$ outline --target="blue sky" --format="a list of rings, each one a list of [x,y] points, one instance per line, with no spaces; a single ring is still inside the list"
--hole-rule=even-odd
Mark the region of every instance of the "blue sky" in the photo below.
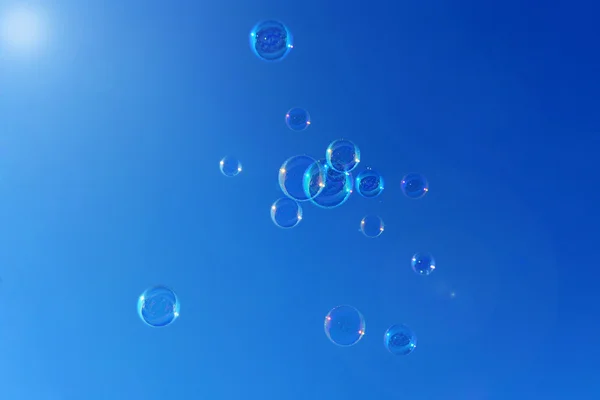
[[[46,24],[46,41],[28,54],[2,43],[0,67],[0,355],[3,400],[233,399],[411,399],[415,400],[598,399],[598,275],[593,251],[597,242],[599,93],[598,6],[590,2],[557,2],[547,5],[509,1],[497,5],[472,1],[372,2],[189,2],[81,2],[58,0],[28,3]],[[328,211],[305,205],[303,221],[293,230],[278,230],[269,219],[269,207],[281,194],[277,184],[277,169],[290,156],[306,153],[321,159],[329,142],[344,136],[361,148],[361,167],[371,166],[383,174],[387,186],[380,199],[370,201],[354,195],[340,208]],[[282,63],[266,64],[249,50],[247,34],[257,21],[272,18],[284,21],[295,36],[295,48]],[[171,286],[181,299],[181,317],[166,329],[150,329],[136,315],[137,296],[154,283]],[[351,303],[366,316],[366,335],[354,348],[337,348],[323,333],[323,318],[332,307]],[[393,357],[382,348],[384,329],[397,322],[409,325],[419,337],[418,349],[408,357]],[[399,191],[402,175],[415,171],[428,176],[431,191],[420,201],[408,200]],[[410,271],[410,256],[417,251],[430,251],[437,260],[437,270],[426,279]],[[313,123],[305,132],[295,133],[285,127],[284,114],[294,105],[308,109]],[[382,237],[370,241],[358,232],[360,219],[369,212],[381,215],[387,227]],[[220,175],[218,162],[225,154],[240,158],[245,170],[232,180]],[[1,1],[2,16],[21,3]]]

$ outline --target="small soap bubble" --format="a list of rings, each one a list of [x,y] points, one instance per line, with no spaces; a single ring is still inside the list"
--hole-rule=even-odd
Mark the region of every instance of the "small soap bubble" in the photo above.
[[[422,175],[417,173],[409,173],[402,179],[401,184],[401,188],[403,193],[408,197],[412,199],[418,199],[424,196],[429,190],[428,182],[426,178]]]
[[[333,141],[327,148],[326,155],[327,164],[337,172],[350,172],[355,169],[360,162],[360,150],[353,142],[343,139]]]
[[[310,199],[311,203],[321,208],[330,209],[337,207],[345,203],[353,192],[353,179],[351,173],[339,172],[335,171],[327,164],[326,160],[320,160],[313,163],[305,175],[304,190],[307,195],[312,194],[316,194]]]
[[[148,325],[152,327],[165,327],[169,325],[179,317],[180,305],[176,294],[166,286],[159,285],[150,288],[143,292],[138,301],[138,313],[141,319]]]
[[[310,116],[308,112],[301,108],[292,108],[286,113],[285,120],[287,126],[292,130],[298,132],[302,131],[306,129],[310,126],[311,122]]]
[[[431,254],[427,253],[417,253],[412,256],[411,263],[412,268],[417,274],[426,276],[431,274],[435,269],[435,261]]]
[[[366,170],[360,172],[356,178],[356,182],[355,186],[358,193],[362,196],[366,198],[374,198],[380,195],[384,189],[384,181],[380,174],[371,168],[367,168]]]
[[[392,355],[407,355],[411,353],[415,350],[417,343],[417,338],[413,331],[407,325],[391,325],[386,331],[384,335],[384,346]]]
[[[292,199],[284,197],[275,201],[271,207],[271,219],[278,228],[288,229],[296,227],[302,219],[302,209],[299,203]]]
[[[361,220],[360,225],[360,230],[366,237],[371,238],[376,238],[380,236],[384,230],[384,225],[383,221],[379,216],[375,215],[367,215]]]
[[[249,36],[250,46],[255,55],[262,60],[267,61],[281,61],[287,56],[293,47],[293,38],[288,28],[282,22],[272,20],[260,22],[252,29]]]
[[[287,196],[297,201],[303,201],[310,200],[317,196],[324,188],[325,174],[324,169],[315,166],[316,160],[306,155],[298,155],[290,158],[283,163],[279,170],[278,180],[282,192]]]
[[[329,340],[333,343],[339,346],[346,347],[354,345],[359,342],[365,333],[365,320],[361,313],[354,307],[347,305],[343,305],[334,308],[326,315],[324,323],[325,332]]]
[[[227,177],[234,177],[238,175],[242,170],[242,166],[241,162],[237,159],[229,156],[225,156],[220,160],[219,167],[222,174]]]

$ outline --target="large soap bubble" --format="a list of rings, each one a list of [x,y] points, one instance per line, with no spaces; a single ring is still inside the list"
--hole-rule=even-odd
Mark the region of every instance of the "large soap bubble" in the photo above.
[[[271,218],[275,225],[281,228],[286,229],[292,228],[298,225],[302,219],[302,209],[299,203],[292,199],[286,197],[282,197],[274,202],[271,207]]]
[[[353,142],[344,139],[340,139],[332,142],[328,147],[326,151],[326,156],[327,164],[337,172],[350,172],[356,168],[360,162],[360,150]]]
[[[361,313],[354,307],[347,305],[343,305],[334,308],[326,315],[324,323],[325,332],[330,341],[339,346],[346,347],[351,346],[359,342],[365,333],[365,321]]]
[[[148,325],[154,327],[165,327],[169,325],[179,317],[180,304],[176,295],[172,290],[165,286],[159,285],[150,288],[143,292],[138,301],[138,313],[141,319]]]
[[[380,216],[374,215],[367,215],[361,220],[360,225],[360,230],[366,237],[371,238],[377,238],[383,233],[384,229],[384,225],[383,221]]]
[[[285,120],[287,126],[292,130],[298,132],[302,131],[306,129],[310,126],[311,122],[310,114],[305,110],[301,108],[296,108],[291,109],[286,113]]]
[[[369,198],[374,198],[378,196],[383,192],[384,188],[384,181],[381,175],[377,172],[370,168],[365,169],[367,170],[362,171],[358,174],[356,178],[356,182],[355,186],[357,191],[362,197]]]
[[[435,261],[432,255],[428,253],[415,253],[411,259],[411,267],[417,274],[422,275],[429,275],[435,270],[436,266]]]
[[[256,56],[265,61],[279,61],[285,58],[289,53],[293,47],[293,39],[291,34],[287,27],[282,22],[272,20],[260,22],[252,29],[249,36],[250,42],[250,47]]]
[[[240,161],[234,157],[229,156],[225,156],[220,160],[219,165],[220,170],[223,175],[227,177],[234,177],[241,173],[242,169],[242,165]]]
[[[424,196],[429,190],[429,185],[427,179],[423,175],[415,173],[410,173],[403,177],[401,184],[401,188],[403,193],[408,197],[412,199],[418,199]]]
[[[407,355],[413,352],[417,344],[417,338],[413,331],[407,325],[391,325],[386,331],[384,335],[384,346],[389,352],[395,355]]]

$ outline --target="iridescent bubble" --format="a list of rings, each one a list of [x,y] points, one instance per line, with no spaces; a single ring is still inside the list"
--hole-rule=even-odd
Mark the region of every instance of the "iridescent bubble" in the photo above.
[[[138,301],[137,307],[140,318],[148,325],[154,327],[166,327],[179,317],[180,305],[177,297],[173,291],[165,286],[159,285],[150,288],[143,292]]]
[[[384,335],[384,345],[387,350],[394,355],[407,355],[413,352],[417,344],[417,337],[411,329],[405,325],[391,325],[386,331]]]
[[[327,164],[336,171],[341,172],[349,172],[355,169],[360,161],[360,150],[353,142],[344,139],[340,139],[332,142],[328,147],[326,151],[326,156]]]
[[[361,220],[360,225],[360,230],[366,237],[371,238],[377,238],[383,233],[384,229],[384,225],[383,221],[379,216],[375,215],[367,215]]]
[[[280,228],[287,229],[296,227],[302,219],[302,209],[299,203],[292,199],[284,197],[275,201],[271,207],[271,218],[275,225]]]
[[[337,172],[327,165],[326,160],[320,160],[313,163],[306,173],[304,180],[304,189],[305,193],[310,194],[317,193],[310,201],[317,206],[322,208],[329,209],[337,207],[345,203],[353,192],[353,179],[350,173]],[[318,184],[320,190],[315,189]]]
[[[287,27],[279,21],[270,20],[258,23],[250,33],[250,46],[256,56],[265,61],[279,61],[285,58],[289,53],[293,47],[293,39],[291,34]]]
[[[401,184],[401,188],[404,194],[408,197],[412,199],[418,199],[422,197],[427,193],[429,189],[427,180],[423,175],[416,173],[409,173],[402,179]]]
[[[313,168],[316,162],[316,160],[306,155],[298,155],[290,158],[283,163],[279,170],[279,174],[278,178],[280,187],[285,195],[297,201],[303,201],[310,200],[317,196],[324,188],[325,172],[323,168]]]
[[[308,128],[311,123],[310,115],[307,111],[301,108],[291,108],[286,114],[285,118],[286,124],[291,130],[299,132],[304,130]]]
[[[347,305],[343,305],[334,308],[326,315],[324,323],[325,332],[330,341],[339,346],[346,347],[351,346],[359,342],[365,333],[365,321],[361,313],[354,307]]]
[[[384,181],[380,174],[371,168],[367,168],[367,169],[359,173],[356,179],[356,184],[355,184],[357,192],[362,196],[366,198],[374,198],[380,195],[384,189]]]
[[[431,254],[425,253],[416,253],[411,260],[411,264],[412,268],[417,274],[422,275],[430,275],[435,269],[435,261]]]
[[[233,157],[225,156],[220,160],[219,167],[222,174],[228,177],[234,177],[238,175],[242,171],[242,167],[241,162],[237,159]]]

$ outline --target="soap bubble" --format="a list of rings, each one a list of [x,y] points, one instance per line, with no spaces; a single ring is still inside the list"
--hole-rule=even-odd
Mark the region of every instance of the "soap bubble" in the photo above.
[[[307,111],[301,108],[291,108],[286,114],[285,118],[286,124],[291,130],[299,132],[304,130],[308,128],[311,123],[310,115]]]
[[[274,202],[271,208],[271,218],[275,225],[281,228],[286,229],[292,228],[298,225],[302,219],[302,209],[299,203],[292,199],[285,197],[283,197]]]
[[[287,27],[279,21],[270,20],[258,23],[250,33],[250,46],[256,56],[265,61],[279,61],[284,59],[289,53],[293,47],[293,39],[291,34]]]
[[[143,292],[138,301],[138,313],[141,319],[148,325],[154,327],[166,327],[179,317],[180,304],[177,297],[173,291],[165,286],[159,285],[150,288]]]
[[[430,275],[435,269],[435,261],[431,254],[425,253],[416,253],[411,260],[411,264],[412,268],[417,274],[422,275]]]
[[[233,157],[226,156],[221,159],[219,165],[221,173],[227,177],[234,177],[238,175],[242,171],[242,167],[241,162],[237,159]]]
[[[389,352],[395,355],[407,355],[413,352],[417,344],[417,337],[411,329],[405,325],[391,325],[386,331],[384,335],[384,346]]]
[[[380,174],[368,167],[366,170],[360,172],[356,178],[356,184],[355,184],[357,192],[362,196],[366,198],[374,198],[380,195],[384,189],[384,181]]]
[[[328,147],[326,151],[326,156],[327,164],[337,172],[350,172],[356,168],[360,161],[360,150],[353,142],[344,139],[340,139],[332,142]]]
[[[410,173],[403,178],[401,182],[401,188],[403,193],[408,197],[412,199],[418,199],[424,196],[428,192],[429,188],[428,183],[426,179],[423,175],[415,173]]]
[[[365,321],[361,313],[354,307],[347,305],[343,305],[334,308],[326,315],[324,323],[325,332],[330,341],[339,346],[346,347],[356,344],[365,335]]]
[[[371,238],[377,238],[383,233],[384,229],[384,225],[383,221],[379,216],[373,215],[367,215],[361,220],[360,225],[360,230],[366,237]]]

